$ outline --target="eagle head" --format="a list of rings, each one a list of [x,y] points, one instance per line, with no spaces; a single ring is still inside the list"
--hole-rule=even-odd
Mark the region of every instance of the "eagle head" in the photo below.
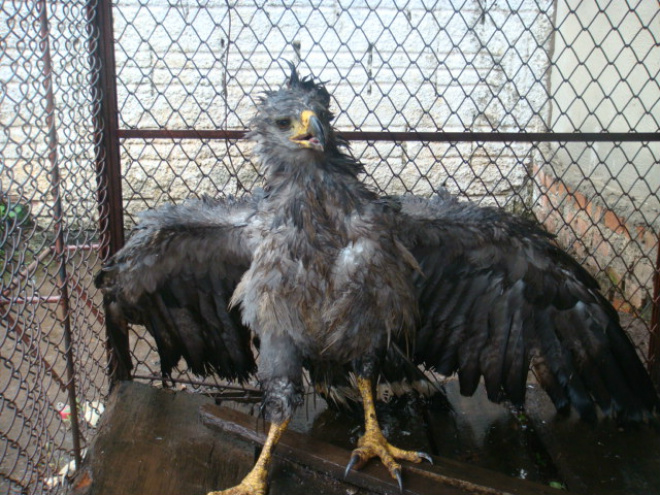
[[[330,101],[330,94],[322,83],[316,81],[311,77],[300,78],[293,64],[288,63],[291,71],[284,85],[276,91],[269,91],[260,100],[256,114],[251,122],[251,131],[249,137],[256,141],[262,155],[267,152],[270,157],[283,152],[290,160],[293,153],[300,153],[304,155],[319,154],[336,151],[337,142],[331,122],[334,117],[329,109]]]

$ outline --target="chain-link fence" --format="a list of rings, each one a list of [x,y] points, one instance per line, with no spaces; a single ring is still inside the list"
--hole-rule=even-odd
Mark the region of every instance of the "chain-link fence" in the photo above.
[[[0,3],[0,212],[0,253],[2,273],[0,302],[0,492],[14,494],[60,491],[64,475],[80,458],[91,437],[108,388],[103,323],[103,318],[90,278],[99,264],[99,237],[96,192],[96,163],[101,161],[95,131],[100,94],[94,89],[99,66],[94,54],[100,31],[95,27],[95,4],[88,1],[49,2],[40,0]]]
[[[430,194],[442,187],[467,200],[496,205],[539,219],[598,279],[608,297],[617,307],[644,360],[657,367],[658,277],[658,237],[660,230],[660,6],[643,0],[624,2],[447,0],[438,2],[302,1],[123,0],[105,1],[2,1],[0,10],[0,112],[2,284],[0,350],[0,492],[29,493],[62,489],[57,474],[83,453],[108,389],[102,308],[91,281],[101,255],[118,249],[138,210],[203,194],[244,194],[260,183],[259,169],[250,160],[250,143],[242,139],[259,95],[283,82],[287,60],[328,83],[340,132],[353,141],[352,152],[367,165],[366,181],[380,192]],[[153,344],[138,327],[129,341],[137,378],[160,382],[158,360]],[[177,379],[197,385],[196,378],[182,373]]]

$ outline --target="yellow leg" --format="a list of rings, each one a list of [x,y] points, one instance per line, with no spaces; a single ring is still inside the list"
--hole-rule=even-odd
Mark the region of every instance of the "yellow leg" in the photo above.
[[[346,475],[354,467],[359,470],[370,458],[379,457],[392,476],[397,480],[402,491],[401,465],[395,459],[420,463],[423,459],[432,462],[431,457],[422,452],[406,451],[393,446],[385,439],[378,423],[374,403],[371,382],[367,378],[358,377],[357,381],[359,390],[362,398],[365,416],[365,434],[358,440],[358,447],[353,452],[346,469]]]
[[[271,424],[267,438],[260,455],[253,468],[245,477],[240,484],[228,489],[220,491],[209,492],[208,495],[265,495],[267,487],[267,476],[273,450],[288,425],[289,421],[288,419],[281,423],[275,423]]]

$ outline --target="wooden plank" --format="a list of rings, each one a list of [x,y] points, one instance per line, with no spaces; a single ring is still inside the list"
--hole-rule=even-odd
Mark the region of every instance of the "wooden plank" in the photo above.
[[[214,403],[212,399],[201,395],[157,389],[143,384],[122,381],[115,389],[109,399],[96,436],[72,484],[71,495],[200,495],[237,484],[252,467],[256,454],[254,444],[234,435],[215,431],[201,424],[200,407]],[[311,492],[317,495],[372,495],[370,490],[356,490],[351,486],[297,465],[277,459],[272,466],[269,495],[307,495]],[[256,426],[256,418],[243,414],[244,423]]]
[[[404,463],[404,493],[410,495],[469,495],[557,495],[557,490],[550,487],[522,480],[513,479],[502,474],[445,458],[436,458],[435,465]],[[284,434],[275,451],[275,456],[337,480],[343,480],[345,465],[350,457],[350,452],[346,450],[297,432],[289,430]],[[237,436],[263,446],[268,425],[260,432],[254,431],[254,418],[234,410],[209,404],[201,407],[200,412],[204,424],[219,431]],[[400,493],[397,485],[379,462],[371,462],[360,471],[352,471],[346,479],[347,484],[385,495],[396,495]],[[571,495],[566,490],[560,493]]]
[[[240,479],[243,472],[252,462],[254,451],[229,438],[219,446],[218,438],[201,425],[198,412],[200,406],[214,402],[201,395],[171,392],[136,383],[121,382],[109,399],[95,439],[89,449],[75,483],[74,493],[94,495],[136,495],[203,494],[224,483],[226,479]],[[225,462],[230,457],[233,462]]]
[[[267,425],[250,415],[225,407],[216,406],[212,399],[200,395],[162,390],[142,384],[123,382],[112,393],[94,441],[73,483],[72,495],[201,495],[237,484],[252,467],[257,452],[255,446],[263,442]],[[399,494],[398,487],[381,464],[374,460],[358,472],[353,470],[344,481],[344,467],[350,456],[350,450],[333,445],[309,435],[290,430],[285,433],[275,452],[275,458],[270,471],[269,495],[344,495]],[[436,466],[406,464],[403,471],[405,494],[412,495],[442,494],[447,495],[557,495],[557,491],[550,487],[516,479],[492,471],[445,458],[436,457]]]

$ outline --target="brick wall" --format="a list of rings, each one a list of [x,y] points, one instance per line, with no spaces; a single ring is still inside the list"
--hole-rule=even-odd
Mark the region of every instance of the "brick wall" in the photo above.
[[[537,166],[535,173],[538,198],[534,210],[537,217],[549,231],[557,234],[557,242],[571,252],[591,273],[596,274],[601,286],[608,297],[618,309],[639,314],[645,318],[650,318],[653,280],[658,246],[658,233],[653,227],[643,223],[633,223],[629,218],[623,217],[605,206],[599,196],[589,197]]]

